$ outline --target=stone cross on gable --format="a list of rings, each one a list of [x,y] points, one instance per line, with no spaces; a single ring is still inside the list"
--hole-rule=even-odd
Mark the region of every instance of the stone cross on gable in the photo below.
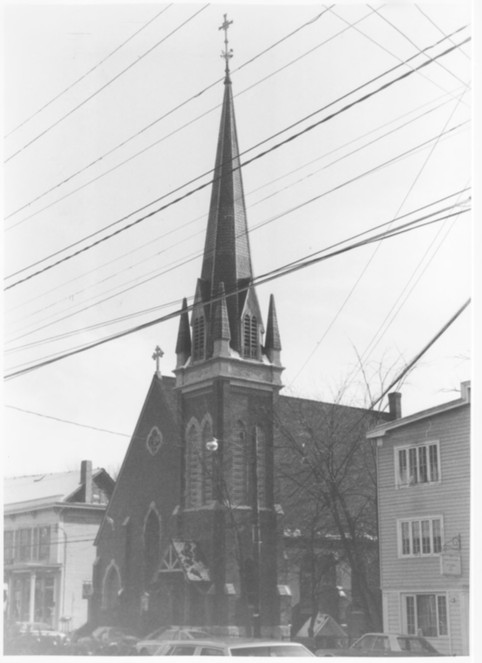
[[[224,14],[224,21],[222,25],[218,28],[219,30],[223,29],[225,33],[225,37],[224,41],[225,45],[225,50],[221,53],[221,57],[224,59],[226,64],[225,69],[226,73],[230,72],[229,71],[229,58],[233,57],[233,53],[232,49],[228,49],[228,40],[227,33],[229,26],[233,23],[232,19],[230,22],[227,18],[227,14]]]
[[[161,377],[160,366],[160,358],[162,358],[164,354],[164,353],[161,348],[157,345],[154,352],[152,356],[152,359],[156,361],[156,373],[158,377]]]

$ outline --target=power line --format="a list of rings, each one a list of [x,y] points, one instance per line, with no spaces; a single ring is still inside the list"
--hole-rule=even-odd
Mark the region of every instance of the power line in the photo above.
[[[399,62],[403,62],[402,58],[401,58],[383,45],[371,36],[359,28],[354,26],[356,31],[358,32],[371,42],[375,44],[391,56],[396,58]],[[419,72],[420,76],[434,85],[441,90],[446,91],[444,87],[422,72]],[[344,18],[332,10],[331,11],[335,16],[346,23],[349,22]],[[463,81],[453,74],[453,75],[466,89],[467,83]],[[406,37],[410,42],[420,53],[422,52],[415,43],[414,43],[407,37]],[[381,19],[382,17],[375,8],[371,8],[373,12],[378,14]],[[450,74],[451,72],[439,63],[437,63],[449,72]],[[450,42],[453,43],[453,42],[450,38]]]
[[[426,221],[422,223],[418,220],[411,221],[398,227],[334,251],[325,255],[318,255],[325,250],[318,251],[306,257],[270,271],[255,279],[249,284],[233,291],[227,297],[233,296],[247,290],[251,287],[264,284],[273,280],[300,270],[352,250],[383,239],[388,239],[441,221],[454,216],[463,214],[470,210],[466,209],[461,212],[447,215],[443,217]],[[69,357],[94,348],[117,339],[143,330],[152,326],[179,316],[185,310],[192,310],[193,304],[184,309],[180,309],[150,321],[144,323],[76,349],[49,358],[4,376],[6,380],[14,378]],[[221,296],[216,296],[209,299],[205,305],[220,302]]]
[[[374,9],[374,10],[378,17],[384,21],[409,42],[413,46],[417,49],[420,50],[417,44],[403,31],[382,14],[379,9]],[[460,78],[441,63],[437,62],[437,65],[441,68],[447,73],[455,78],[460,83],[464,85],[468,85],[464,82]]]
[[[437,29],[440,34],[445,35],[447,34],[428,16],[428,14],[421,9],[420,5],[416,4],[415,6],[418,11]],[[466,59],[470,60],[470,56],[466,53],[464,49],[461,48],[460,51],[465,57]],[[450,41],[452,42],[451,38]]]
[[[336,321],[358,286],[376,255],[380,247],[380,243],[374,247],[374,249],[372,253],[358,277],[328,326],[320,340],[317,343],[296,375],[291,384],[297,379],[319,347],[322,342]],[[460,103],[466,90],[464,89],[458,99],[456,104],[449,115],[440,133],[431,147],[429,152],[409,188],[397,210],[395,216],[398,216],[402,208],[426,167],[433,153]]]
[[[81,423],[69,420],[64,419],[57,417],[36,412],[18,407],[12,405],[4,404],[7,408],[44,418],[51,419],[62,423],[66,423],[93,430],[97,431],[125,437],[131,437],[127,434],[118,432]]]
[[[94,160],[62,180],[27,203],[10,213],[5,219],[8,219],[69,181],[75,177],[101,161],[170,115],[184,106],[189,102],[199,97],[214,86],[225,79],[220,78],[171,109]],[[83,189],[133,160],[159,144],[176,133],[196,122],[220,107],[219,103],[139,151],[107,170],[33,213],[7,228],[9,230],[14,228]],[[315,46],[278,69],[239,92],[234,97],[239,96],[285,69],[300,60],[346,31],[351,27],[367,18],[368,14],[329,38],[324,40]],[[230,73],[234,74],[263,55],[270,50],[319,18],[329,10],[327,9],[316,16],[236,68]]]
[[[327,195],[344,187],[366,176],[419,150],[434,140],[439,140],[440,135],[439,135],[406,151],[356,176],[321,193],[316,196],[306,200],[301,203],[259,223],[253,230],[260,228],[322,198]],[[124,289],[109,297],[99,301],[91,305],[64,316],[24,334],[13,339],[10,342],[17,340],[57,323],[65,319],[106,301],[127,291],[144,284],[169,272],[184,265],[201,256],[203,252],[195,252],[180,262],[175,263],[159,273],[155,269],[153,275],[136,284]],[[458,125],[447,132],[448,133],[457,129],[462,125]]]
[[[383,84],[378,88],[347,104],[337,111],[335,111],[291,136],[258,154],[231,170],[232,172],[257,160],[303,135],[326,122],[388,88],[397,82],[406,78],[435,60],[453,51],[462,44],[452,46],[441,53],[420,65],[416,68],[402,74],[396,78]],[[38,271],[6,287],[5,290],[12,288],[76,256],[132,227],[188,197],[212,184],[216,180],[213,178],[168,203],[110,234]],[[103,230],[124,220],[136,212],[134,212],[106,226]],[[272,138],[289,129],[308,118],[302,119],[281,132],[277,132]],[[8,278],[28,269],[33,265],[31,265],[7,277]],[[470,42],[470,36],[460,43]],[[306,117],[310,117],[321,110],[320,109]],[[142,209],[161,199],[156,199]],[[253,147],[256,147],[267,141],[265,140]],[[242,152],[240,156],[253,149]],[[51,257],[51,255],[39,262],[43,261]],[[203,177],[206,173],[196,178]]]
[[[403,370],[380,395],[372,404],[372,408],[381,401],[384,397],[408,372],[417,362],[457,319],[470,303],[471,299],[469,298],[439,331],[409,363],[406,366]]]
[[[302,178],[256,201],[250,205],[250,209],[274,196],[284,192],[289,188],[298,184],[304,180],[344,159],[382,139],[394,132],[399,130],[405,127],[409,124],[440,108],[447,102],[443,103],[431,108],[399,125],[394,128],[346,154],[318,169],[309,173]],[[374,129],[314,159],[260,186],[247,194],[248,198],[253,193],[304,168],[308,165],[320,160],[367,136],[399,119],[411,114],[413,110],[397,118]],[[146,246],[152,246],[152,243],[189,225],[207,216],[203,214],[151,240],[99,266],[94,270],[97,272],[99,268],[113,263],[140,250]],[[79,294],[85,293],[86,287],[68,295],[62,299],[54,302],[48,305],[27,314],[30,319],[37,313],[43,313],[47,308],[51,308],[56,305]],[[187,238],[182,239],[175,243],[156,252],[147,258],[143,258],[143,264],[147,261],[153,259],[193,237],[192,233]],[[95,282],[91,287],[96,287],[101,283],[117,277],[119,272],[107,276],[103,279]],[[53,292],[62,286],[57,285],[48,292]],[[83,276],[76,276],[71,281],[77,280]],[[422,109],[433,102],[418,107]],[[87,274],[93,273],[91,269]],[[130,265],[128,269],[132,268]],[[38,297],[34,299],[37,301]]]
[[[219,108],[219,103],[194,118],[115,165],[36,211],[21,219],[6,229],[10,230],[75,194],[123,166],[185,128]],[[76,172],[22,207],[11,213],[7,218],[11,217],[19,211],[60,186],[96,163],[108,156],[147,129],[166,117],[192,99],[198,96],[215,84],[211,84],[202,91],[168,112],[140,131],[108,151],[80,170]],[[367,14],[353,23],[344,28],[286,64],[243,90],[234,96],[237,97],[285,69],[356,25],[366,19],[371,14]],[[367,85],[396,70],[403,64],[407,64],[421,53],[417,53],[407,60],[360,86],[315,112],[320,112]],[[169,193],[177,191],[212,172],[211,170],[205,173],[173,190]],[[423,50],[427,51],[445,41],[450,37],[447,36]],[[296,125],[292,125],[266,139],[265,142],[291,128]],[[131,213],[131,215],[146,208],[151,204],[162,199],[162,197]],[[457,34],[467,27],[463,26],[453,32],[450,36]],[[260,144],[253,146],[243,153],[249,152]],[[312,114],[303,119],[308,119]]]
[[[171,4],[165,7],[112,51],[95,65],[65,88],[31,115],[24,120],[3,137],[7,138],[8,137],[28,122],[58,99],[93,72],[97,69],[142,31],[146,28],[173,5]]]
[[[412,110],[401,115],[349,141],[327,152],[313,160],[307,162],[247,192],[246,197],[249,198],[255,193],[260,190],[295,173],[303,168],[329,156],[356,142],[405,117],[412,114],[416,111],[431,105],[437,101],[448,95],[443,96],[423,104]],[[97,265],[95,269],[96,274],[102,268],[112,264],[139,251],[147,246],[152,246],[153,243],[190,225],[206,217],[206,214],[202,214],[172,229],[157,236],[153,239],[143,243],[130,250],[119,255],[101,265]],[[357,149],[363,149],[377,141],[382,139],[392,132],[403,128],[409,124],[440,108],[448,102],[446,101],[434,107],[429,109],[400,125],[388,132],[365,144]],[[48,305],[27,314],[30,318],[37,313],[43,312],[47,309],[57,305],[64,301],[72,298],[79,294],[84,293],[88,286],[53,302]],[[78,280],[92,273],[95,270],[90,270],[58,285],[42,293],[44,296],[57,290],[62,287]],[[344,155],[331,162],[322,168],[308,174],[306,177],[310,177],[314,174],[328,167],[353,154],[356,150]],[[8,311],[10,312],[22,307],[33,301],[38,301],[38,295],[35,298],[27,300],[9,308]],[[93,283],[91,287],[95,287],[101,283],[116,277],[118,272],[117,272]],[[266,200],[272,196],[266,196],[255,201],[249,205],[250,209]],[[169,249],[163,247],[162,251],[157,251],[146,259],[148,260],[152,259]],[[277,195],[287,189],[292,187],[294,183],[291,183],[271,195]],[[170,249],[187,240],[185,238],[168,247]],[[296,184],[303,180],[298,180]],[[143,258],[143,263],[147,260]],[[190,237],[194,236],[191,232]],[[20,318],[21,321],[25,316]]]
[[[169,303],[145,309],[136,313],[119,317],[105,323],[97,323],[89,327],[84,327],[77,330],[20,346],[7,350],[5,354],[33,347],[46,343],[58,340],[101,327],[110,324],[158,310],[174,304],[176,302],[169,302]],[[392,219],[355,235],[325,249],[328,250],[378,229],[417,213],[456,195],[460,195],[469,189],[467,188],[462,191],[455,193],[433,202],[422,206],[405,214]],[[454,204],[430,213],[425,218],[450,211],[459,205]],[[46,327],[59,322],[69,316],[65,316],[50,323],[25,334],[23,336],[29,335],[37,332]],[[267,221],[258,225],[254,230],[262,226],[266,225]],[[186,263],[184,262],[180,264],[175,264],[176,268]],[[13,342],[22,337],[17,337],[9,342]],[[166,269],[160,275],[164,274],[171,269]],[[74,312],[72,315],[74,315],[86,309],[81,309],[81,311]],[[195,258],[202,254],[197,253]],[[105,302],[104,300],[93,305]]]
[[[48,127],[35,137],[25,144],[19,149],[4,160],[4,164],[8,162],[38,140],[72,114],[87,103],[142,60],[156,48],[192,20],[210,5],[206,4],[159,41],[134,61],[88,97]]]

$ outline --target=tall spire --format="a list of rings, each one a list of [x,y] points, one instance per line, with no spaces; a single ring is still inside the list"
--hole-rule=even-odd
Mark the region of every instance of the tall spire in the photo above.
[[[224,282],[233,348],[239,349],[240,343],[239,323],[242,307],[246,294],[238,296],[228,296],[235,291],[247,285],[252,279],[252,271],[243,186],[240,166],[238,142],[228,60],[232,57],[232,50],[228,48],[227,31],[232,21],[228,21],[225,14],[223,25],[219,27],[225,31],[225,49],[221,55],[225,60],[225,87],[214,172],[211,199],[201,276],[205,298],[215,297],[220,282]]]

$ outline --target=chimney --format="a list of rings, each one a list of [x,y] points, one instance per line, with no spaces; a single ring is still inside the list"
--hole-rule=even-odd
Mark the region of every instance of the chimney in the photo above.
[[[470,403],[471,399],[471,380],[467,381],[461,382],[460,388],[461,394],[461,398],[465,401],[469,403]]]
[[[81,461],[80,482],[82,484],[85,486],[84,497],[84,502],[88,503],[92,503],[92,461],[88,460]]]
[[[393,392],[388,394],[389,408],[390,419],[397,419],[401,418],[402,414],[401,405],[401,399],[402,395],[398,392]]]

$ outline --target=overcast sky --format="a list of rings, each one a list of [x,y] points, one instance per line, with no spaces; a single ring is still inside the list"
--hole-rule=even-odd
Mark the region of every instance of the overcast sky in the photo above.
[[[285,393],[331,401],[344,383],[342,402],[359,405],[366,401],[366,390],[357,357],[361,358],[373,397],[381,391],[380,376],[394,377],[433,337],[471,295],[471,216],[470,212],[471,160],[471,41],[383,89],[379,88],[471,36],[469,4],[405,3],[371,5],[145,4],[14,5],[5,7],[5,275],[5,371],[8,375],[179,309],[182,296],[192,298],[200,271],[210,192],[208,186],[122,232],[42,273],[35,273],[205,183],[214,164],[223,88],[223,33],[218,30],[225,12],[233,22],[229,31],[233,91],[240,148],[245,161],[326,117],[321,124],[243,167],[243,173],[254,272],[257,276],[411,212],[393,226],[447,208],[451,218],[382,242],[358,248],[260,286],[258,293],[265,320],[270,292],[275,294],[283,351]],[[154,372],[153,351],[158,343],[165,353],[160,365],[164,376],[173,374],[178,320],[174,319],[9,379],[4,386],[6,438],[3,473],[11,475],[76,469],[84,457],[112,471],[120,466]],[[458,397],[460,382],[471,378],[470,306],[421,360],[402,387],[404,415]]]

